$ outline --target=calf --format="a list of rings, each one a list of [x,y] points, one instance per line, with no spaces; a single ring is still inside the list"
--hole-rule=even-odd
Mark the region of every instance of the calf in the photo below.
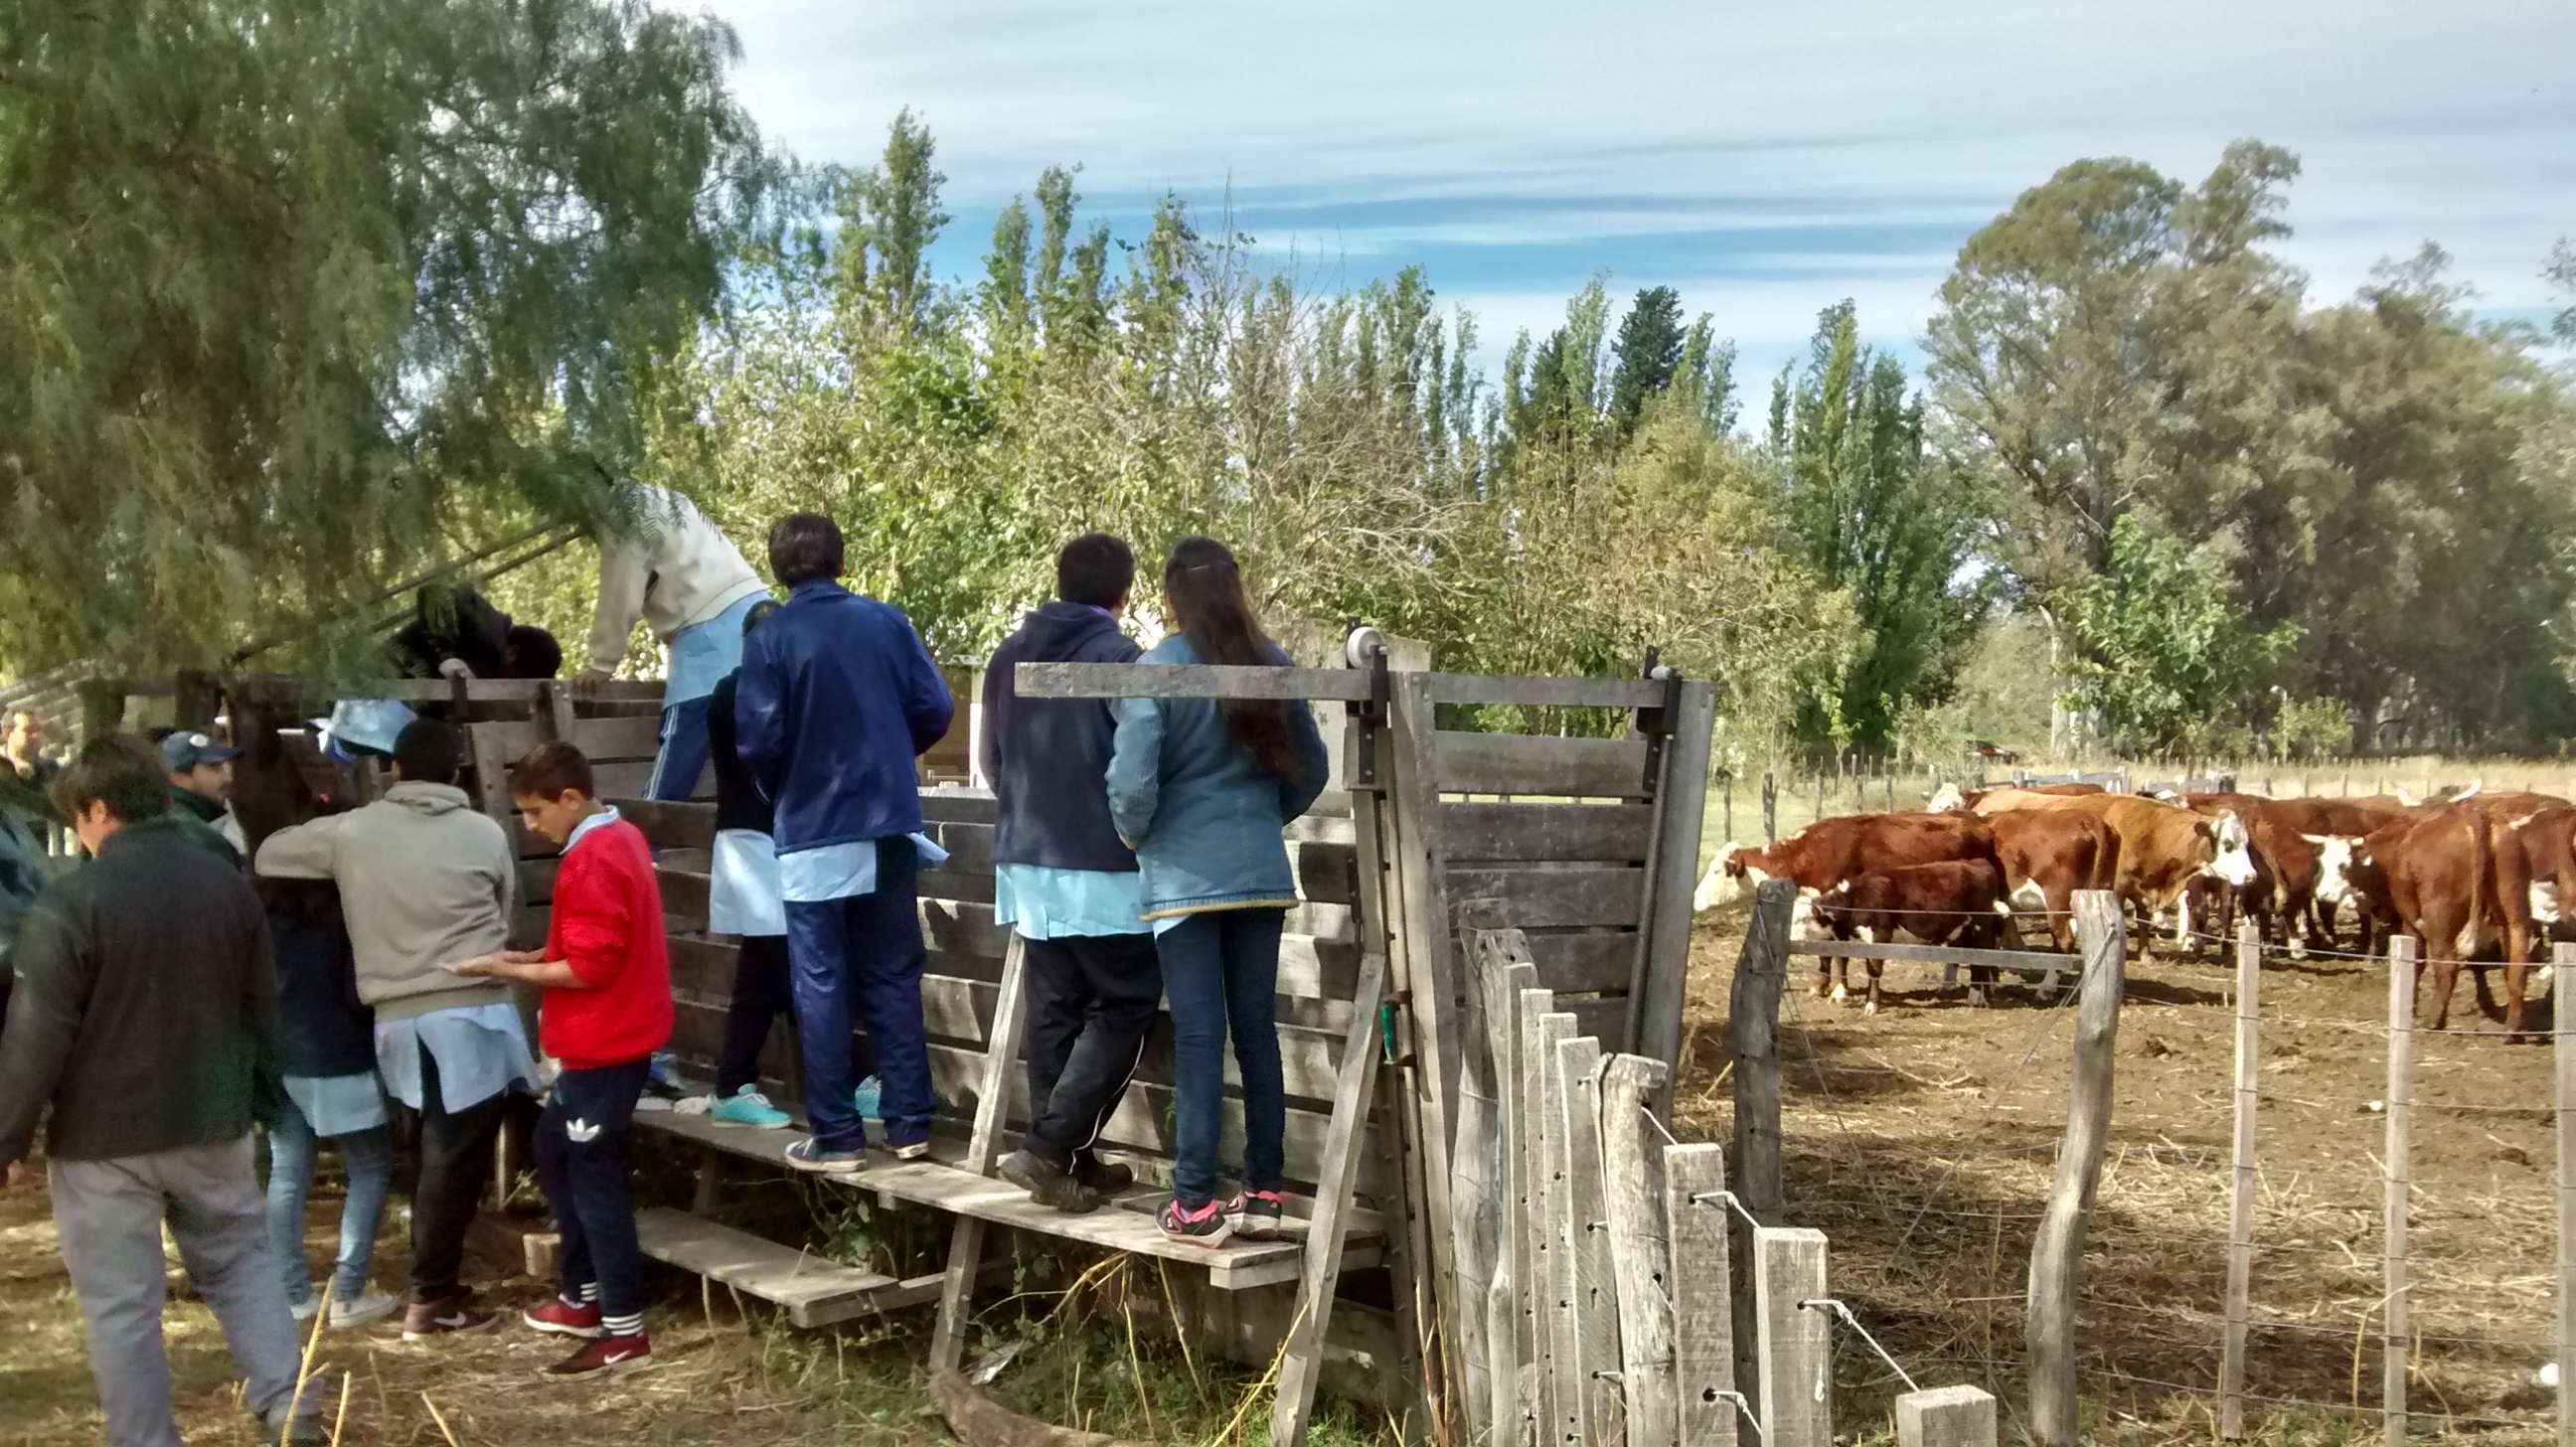
[[[1815,916],[1837,939],[1889,943],[1901,932],[1934,946],[1947,946],[1956,938],[1965,948],[1991,949],[2011,907],[2005,897],[2004,873],[1992,859],[1971,859],[1906,866],[1857,874],[1826,891],[1815,901]],[[1982,1006],[1997,971],[1991,966],[1971,966],[1970,1002]],[[1882,960],[1866,960],[1868,983],[1865,1013],[1876,1014],[1881,1001]],[[1847,963],[1839,957],[1828,957],[1825,963],[1838,969]],[[1844,999],[1847,986],[1837,983],[1832,998]]]

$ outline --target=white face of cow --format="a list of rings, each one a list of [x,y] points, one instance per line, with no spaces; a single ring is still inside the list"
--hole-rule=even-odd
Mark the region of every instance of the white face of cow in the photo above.
[[[2232,887],[2241,887],[2253,881],[2258,872],[2250,850],[2250,836],[2241,821],[2231,812],[2222,812],[2215,820],[2215,851],[2207,871]]]
[[[2353,875],[2356,859],[2356,840],[2346,836],[2322,835],[2302,835],[2317,850],[2318,866],[2314,898],[2322,905],[2336,906],[2350,899],[2354,893]]]
[[[1733,903],[1743,895],[1748,883],[1758,884],[1764,876],[1758,871],[1748,869],[1739,858],[1741,847],[1730,841],[1721,848],[1694,891],[1693,906],[1695,912],[1704,912]]]
[[[1966,807],[1964,795],[1956,784],[1944,783],[1927,801],[1927,810],[1934,813],[1963,811]]]
[[[1798,894],[1793,906],[1789,936],[1792,941],[1811,941],[1831,938],[1831,931],[1823,922],[1818,912],[1818,895],[1802,889]]]

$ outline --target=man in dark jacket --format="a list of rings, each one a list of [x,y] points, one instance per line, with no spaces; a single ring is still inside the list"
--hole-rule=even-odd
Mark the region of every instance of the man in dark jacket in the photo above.
[[[735,702],[738,753],[754,782],[775,805],[774,834],[786,917],[811,1137],[788,1147],[787,1162],[798,1169],[847,1175],[863,1168],[864,1131],[856,1100],[853,1016],[863,1021],[878,1061],[886,1147],[903,1160],[925,1156],[935,1101],[921,1008],[920,978],[926,957],[915,900],[918,853],[908,836],[922,829],[916,757],[946,735],[954,704],[939,670],[900,609],[843,589],[844,541],[836,525],[816,513],[781,518],[768,539],[773,575],[793,592],[779,613],[746,637]]]
[[[167,1223],[246,1380],[244,1402],[291,1441],[321,1441],[313,1399],[290,1424],[300,1355],[289,1302],[269,1245],[250,1132],[279,1099],[275,1030],[276,984],[263,912],[246,883],[168,819],[160,763],[140,742],[109,737],[87,745],[57,786],[58,800],[94,861],[53,885],[27,915],[13,956],[18,981],[0,1051],[0,1166],[14,1185],[49,1106],[46,1164],[60,1248],[79,1298],[109,1442],[117,1447],[178,1447],[161,1332],[166,1272],[160,1232]]]
[[[219,743],[204,731],[178,730],[162,738],[159,751],[167,774],[169,810],[179,821],[183,833],[193,841],[221,855],[237,869],[245,868],[245,839],[228,803],[233,789],[233,766],[241,751]]]
[[[1131,1181],[1131,1172],[1096,1161],[1091,1148],[1125,1092],[1160,1001],[1162,980],[1152,933],[1139,917],[1138,865],[1111,822],[1104,781],[1115,739],[1115,711],[1109,699],[1018,699],[1013,669],[1022,662],[1133,662],[1142,650],[1118,626],[1134,577],[1134,554],[1122,539],[1094,532],[1072,540],[1057,558],[1057,600],[1038,609],[993,653],[986,676],[981,765],[996,797],[996,918],[1014,927],[1022,942],[1032,1125],[999,1171],[1046,1206],[1085,1212]]]

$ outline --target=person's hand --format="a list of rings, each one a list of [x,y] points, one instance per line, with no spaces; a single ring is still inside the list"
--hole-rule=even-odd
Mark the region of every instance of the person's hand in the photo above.
[[[615,676],[613,670],[603,670],[592,666],[573,676],[572,682],[576,692],[585,695],[595,693],[600,686],[612,681]]]
[[[449,972],[460,976],[473,977],[497,976],[508,961],[507,951],[477,957],[463,961],[448,963],[442,967]]]
[[[543,948],[523,950],[504,950],[498,953],[498,959],[512,964],[529,965],[544,963],[546,957]]]

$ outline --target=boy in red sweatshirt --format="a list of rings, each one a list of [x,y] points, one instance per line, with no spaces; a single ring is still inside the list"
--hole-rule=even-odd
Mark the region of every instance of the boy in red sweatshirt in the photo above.
[[[543,951],[506,951],[451,967],[459,973],[515,980],[543,986],[540,1019],[542,1048],[562,1065],[536,1132],[537,1168],[560,1229],[561,1291],[522,1317],[537,1330],[585,1339],[581,1351],[546,1370],[553,1378],[574,1379],[642,1369],[652,1363],[643,1323],[642,1262],[628,1177],[628,1145],[634,1106],[645,1086],[652,1054],[669,1040],[673,1011],[661,901],[649,848],[641,832],[597,799],[590,763],[573,745],[545,743],[513,767],[510,782],[516,806],[529,829],[565,847],[557,877],[548,942]]]

